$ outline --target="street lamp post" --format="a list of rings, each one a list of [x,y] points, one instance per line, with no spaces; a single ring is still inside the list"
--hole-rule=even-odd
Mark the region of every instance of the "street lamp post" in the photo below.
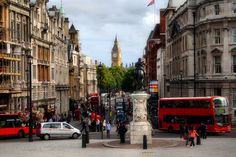
[[[193,15],[193,55],[194,59],[193,57],[194,63],[194,70],[193,68],[194,72],[194,80],[193,78],[194,82],[194,98],[196,95],[196,28],[195,24],[196,20],[195,22],[196,18],[196,14],[194,10]]]
[[[183,72],[184,71],[180,70],[180,79],[181,91],[181,98],[182,96],[182,82],[183,76]]]
[[[29,142],[33,142],[33,127],[32,110],[32,75],[31,77],[32,73],[32,68],[31,70],[32,64],[32,59],[33,59],[31,54],[31,50],[27,51],[28,71],[29,69],[28,73],[28,77],[29,81],[28,82],[29,98],[29,113],[30,111],[29,120]],[[31,45],[31,40],[32,34],[31,36],[32,29],[31,31],[32,27],[32,13],[30,12],[33,12],[32,9],[35,5],[36,4],[36,0],[30,0],[29,3],[30,9],[29,13],[30,17],[30,27],[29,31],[30,39],[30,43]]]
[[[164,85],[163,89],[164,87],[164,92],[163,97],[167,96],[165,94],[166,90],[166,86],[165,88],[166,84],[166,74],[163,75],[164,78],[163,87]]]
[[[30,51],[29,50],[27,55],[28,65],[28,80],[29,78],[28,82],[29,98],[29,114],[30,112],[29,119],[29,142],[32,142],[33,140],[32,136],[33,132],[32,133],[33,126],[32,111],[32,76],[31,78],[32,72],[31,68],[32,64],[32,57],[30,53],[32,52]]]
[[[101,100],[101,80],[102,66],[101,61],[99,65],[98,64],[99,74],[99,90],[100,102],[99,100],[100,104],[100,115],[102,118],[102,109],[103,111]],[[103,139],[103,127],[99,128],[101,129],[101,139]],[[101,123],[103,124],[102,121]]]

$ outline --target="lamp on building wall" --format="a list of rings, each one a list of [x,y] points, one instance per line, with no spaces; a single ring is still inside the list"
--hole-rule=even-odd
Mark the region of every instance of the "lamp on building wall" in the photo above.
[[[99,100],[100,104],[100,113],[101,117],[103,117],[102,113],[103,109],[103,106],[101,102],[101,89],[102,85],[101,87],[102,72],[102,66],[101,61],[99,65],[98,64],[99,78],[99,90],[100,102]],[[103,128],[101,128],[101,139],[103,139]]]
[[[32,62],[33,58],[31,54],[31,50],[28,50],[27,53],[28,69],[28,80],[29,78],[28,82],[29,98],[29,110],[30,114],[29,121],[29,142],[33,142],[33,127],[32,110],[32,75],[31,77],[32,73]],[[36,0],[31,0],[29,1],[30,11],[30,27],[29,31],[30,37],[30,43],[31,41],[31,37],[32,21],[32,9],[35,5],[36,4]]]

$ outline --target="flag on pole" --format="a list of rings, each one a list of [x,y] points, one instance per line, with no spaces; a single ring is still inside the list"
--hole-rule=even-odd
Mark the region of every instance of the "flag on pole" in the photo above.
[[[154,4],[155,2],[155,0],[151,0],[147,6],[150,6]]]

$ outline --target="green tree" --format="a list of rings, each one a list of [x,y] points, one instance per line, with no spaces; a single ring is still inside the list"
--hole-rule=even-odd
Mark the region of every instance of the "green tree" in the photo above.
[[[105,92],[108,91],[109,88],[113,89],[116,88],[116,81],[113,76],[110,70],[104,65],[100,66],[102,67],[97,66],[97,76],[98,86],[101,90],[101,92]]]
[[[122,90],[126,92],[133,92],[135,88],[134,85],[135,78],[134,77],[135,68],[134,67],[127,69],[127,70],[124,76],[122,83]]]
[[[133,67],[134,68],[125,69],[125,68],[120,66],[116,66],[109,68],[108,68],[104,65],[103,65],[99,68],[97,65],[97,74],[98,88],[102,89],[101,90],[101,92],[106,92],[109,90],[114,90],[112,91],[120,90],[120,89],[126,92],[133,92],[135,88],[134,87],[134,80],[135,82],[134,74],[135,68]]]
[[[122,88],[122,84],[126,71],[124,67],[120,66],[115,66],[113,67],[112,67],[108,70],[110,71],[112,75],[115,80],[115,89],[120,89]]]

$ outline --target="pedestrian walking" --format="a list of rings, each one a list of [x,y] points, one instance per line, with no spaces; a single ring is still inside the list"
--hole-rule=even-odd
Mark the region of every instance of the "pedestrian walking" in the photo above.
[[[183,124],[180,124],[179,128],[180,134],[180,138],[184,138],[184,132],[185,132]]]
[[[199,136],[194,127],[192,128],[191,129],[189,133],[190,141],[190,147],[194,146],[193,147],[195,146],[195,142],[194,141],[197,136]]]
[[[100,121],[98,117],[96,120],[96,127],[98,133],[100,130]]]
[[[199,136],[196,137],[196,145],[200,145],[201,143],[201,139],[200,134],[201,136],[201,130],[200,125],[197,129],[197,132]]]
[[[106,130],[106,123],[107,123],[105,118],[103,121],[103,130]]]
[[[110,138],[111,125],[110,121],[107,121],[106,125],[107,137],[109,140]]]
[[[88,126],[88,122],[87,118],[84,118],[82,122],[82,126],[81,133],[84,131],[87,132],[88,131],[87,124]]]
[[[127,131],[127,129],[124,123],[120,123],[122,124],[119,126],[118,134],[120,135],[120,143],[125,143],[125,135]]]
[[[207,137],[207,132],[206,134],[207,127],[208,126],[203,123],[201,123],[200,128],[200,134],[201,138],[206,139]]]
[[[184,127],[184,138],[186,141],[186,146],[188,146],[189,138],[190,140],[189,135],[189,130],[190,132],[189,127],[190,126],[186,125]]]
[[[68,116],[66,118],[67,123],[70,123],[71,121],[71,113],[68,113]]]

